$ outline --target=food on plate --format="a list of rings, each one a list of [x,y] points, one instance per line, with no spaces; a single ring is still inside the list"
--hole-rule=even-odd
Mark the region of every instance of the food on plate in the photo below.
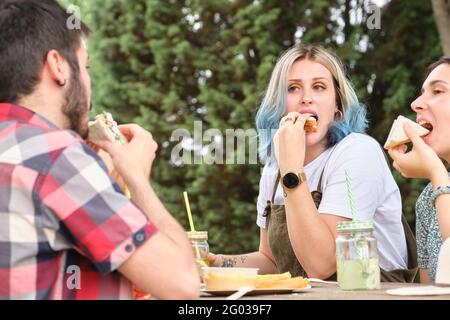
[[[290,272],[284,272],[286,273],[278,274],[269,274],[257,275],[257,284],[260,283],[262,283],[268,281],[275,281],[288,279],[292,278]]]
[[[418,136],[425,136],[431,131],[419,124],[405,117],[400,115],[394,122],[392,126],[387,139],[384,145],[384,149],[389,149],[394,147],[400,145],[411,142],[404,131],[403,127],[405,123],[409,123],[414,130],[420,135]]]
[[[290,273],[288,272],[281,274],[274,274],[258,275],[256,281],[256,288],[261,289],[266,289],[270,288],[272,289],[293,288],[303,288],[308,287],[309,283],[308,279],[300,276],[296,277],[292,277]]]
[[[255,286],[256,282],[258,269],[256,268],[229,268],[207,267],[202,268],[203,272],[203,279],[205,283],[206,290],[237,290],[241,287],[246,286]]]

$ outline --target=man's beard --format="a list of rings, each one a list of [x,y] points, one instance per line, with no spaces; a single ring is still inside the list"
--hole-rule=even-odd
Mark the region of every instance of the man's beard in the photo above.
[[[88,104],[88,98],[86,94],[86,91],[81,82],[79,75],[79,71],[72,67],[71,77],[67,91],[65,95],[65,103],[62,110],[64,115],[68,117],[70,125],[70,129],[76,132],[84,139],[86,139],[88,135],[88,115],[90,108]]]

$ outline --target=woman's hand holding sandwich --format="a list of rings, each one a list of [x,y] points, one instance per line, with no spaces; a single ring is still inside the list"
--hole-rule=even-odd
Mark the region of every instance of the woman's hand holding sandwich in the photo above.
[[[446,178],[448,174],[444,165],[432,148],[426,144],[420,136],[407,124],[405,124],[403,129],[412,142],[413,146],[411,150],[408,153],[406,144],[405,144],[389,149],[389,154],[394,161],[393,166],[398,171],[406,178],[423,178],[431,180],[433,184],[443,177]]]
[[[280,127],[274,137],[274,141],[275,153],[281,174],[283,175],[290,171],[298,173],[303,171],[303,167],[305,158],[305,135],[304,126],[308,114],[302,114],[295,112],[291,112],[281,119],[280,123]]]

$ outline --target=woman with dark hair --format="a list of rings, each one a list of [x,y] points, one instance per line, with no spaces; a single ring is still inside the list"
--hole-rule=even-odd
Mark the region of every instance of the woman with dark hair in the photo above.
[[[435,278],[439,252],[443,242],[450,236],[450,184],[449,175],[442,159],[450,163],[450,55],[439,59],[428,68],[426,79],[422,86],[421,94],[411,105],[412,110],[416,113],[416,121],[431,131],[427,136],[421,138],[405,124],[405,132],[413,142],[413,149],[407,153],[407,145],[402,145],[388,151],[394,161],[394,167],[406,178],[422,178],[431,180],[419,197],[416,204],[416,231],[418,251],[418,263],[421,282],[425,283],[434,282]]]
[[[353,194],[358,220],[373,220],[374,233],[378,240],[380,269],[387,271],[406,268],[408,259],[407,248],[402,225],[402,213],[400,193],[379,145],[375,140],[363,133],[367,127],[366,108],[359,104],[356,94],[339,58],[321,46],[302,46],[291,47],[279,59],[274,69],[263,100],[256,116],[256,123],[261,141],[260,155],[266,163],[262,173],[257,207],[258,211],[257,224],[260,228],[260,251],[245,255],[233,256],[217,255],[212,257],[214,266],[259,267],[261,273],[290,272],[295,276],[299,275],[324,279],[336,277],[336,255],[335,240],[337,236],[336,222],[353,220],[347,194],[345,171],[350,172],[353,179]],[[305,122],[310,115],[316,119],[317,129],[306,133]]]

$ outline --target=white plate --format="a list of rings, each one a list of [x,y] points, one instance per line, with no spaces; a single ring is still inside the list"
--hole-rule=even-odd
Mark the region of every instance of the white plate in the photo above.
[[[257,295],[281,294],[306,292],[310,290],[312,286],[308,285],[307,287],[303,288],[261,288],[255,289],[245,294],[246,296]],[[236,292],[238,290],[211,290],[201,289],[201,292],[206,293],[217,296],[228,296]]]
[[[391,295],[408,296],[418,296],[441,295],[450,295],[450,287],[425,286],[423,287],[410,287],[394,289],[387,290],[386,293]]]
[[[293,293],[301,292],[305,292],[310,290],[312,288],[311,285],[306,286],[308,287],[302,288],[295,288],[293,291]]]

